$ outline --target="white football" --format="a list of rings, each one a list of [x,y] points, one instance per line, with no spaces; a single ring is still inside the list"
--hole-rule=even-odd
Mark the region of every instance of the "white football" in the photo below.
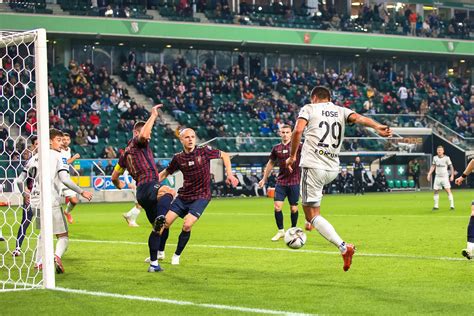
[[[285,243],[289,248],[296,249],[303,247],[306,241],[307,237],[305,233],[302,229],[297,227],[293,227],[293,228],[288,229],[285,233],[284,239]]]

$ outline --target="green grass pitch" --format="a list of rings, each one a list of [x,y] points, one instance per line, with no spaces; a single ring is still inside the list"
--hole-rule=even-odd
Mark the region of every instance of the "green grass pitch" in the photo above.
[[[307,243],[301,250],[291,250],[282,243],[269,241],[276,231],[274,220],[272,200],[267,198],[229,199],[213,199],[192,232],[190,242],[181,257],[181,266],[170,266],[170,258],[173,253],[182,222],[178,219],[170,233],[162,273],[146,273],[147,240],[150,229],[143,212],[139,218],[140,228],[129,228],[121,216],[133,203],[99,204],[81,204],[73,212],[76,223],[70,226],[70,246],[63,259],[66,273],[56,277],[57,287],[123,295],[121,297],[95,296],[81,293],[40,290],[0,293],[0,315],[44,314],[91,315],[113,314],[158,315],[184,314],[231,315],[259,312],[264,313],[278,312],[320,314],[443,314],[472,315],[474,311],[474,263],[461,257],[460,252],[466,243],[466,232],[474,190],[454,190],[456,210],[450,212],[446,194],[441,194],[439,211],[432,212],[432,192],[353,195],[326,195],[323,200],[322,213],[334,226],[344,240],[355,243],[357,250],[350,272],[342,271],[342,260],[336,248],[314,231],[309,233]],[[289,209],[285,206],[285,224],[289,225]],[[146,298],[168,299],[172,301],[147,301]],[[304,218],[301,209],[299,226],[304,227]],[[0,252],[6,247],[0,244]]]

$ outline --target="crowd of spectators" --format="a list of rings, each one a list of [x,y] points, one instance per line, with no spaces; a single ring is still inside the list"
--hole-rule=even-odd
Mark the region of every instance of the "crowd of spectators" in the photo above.
[[[181,55],[171,64],[124,63],[122,70],[123,79],[135,84],[139,91],[156,100],[167,103],[167,109],[177,118],[186,113],[194,113],[201,125],[206,127],[206,138],[232,136],[237,138],[238,145],[245,144],[244,138],[249,133],[244,130],[235,130],[228,120],[229,114],[238,113],[246,119],[243,127],[254,122],[258,125],[258,130],[253,132],[252,136],[274,136],[281,125],[294,122],[299,108],[309,102],[309,93],[312,87],[320,85],[329,87],[332,91],[332,99],[335,104],[354,109],[363,114],[417,114],[421,116],[429,114],[449,126],[462,135],[469,136],[474,135],[474,89],[470,85],[469,80],[454,76],[438,76],[431,73],[414,72],[405,75],[404,71],[395,72],[391,61],[372,65],[368,78],[347,69],[338,74],[334,69],[319,70],[282,69],[274,68],[262,69],[258,62],[247,72],[244,68],[243,57],[238,59],[238,63],[227,69],[218,69],[212,61],[207,61],[200,66],[189,64]],[[420,117],[403,121],[403,116],[400,120],[402,126],[422,127],[427,123]],[[368,136],[366,130],[352,127],[349,136]],[[187,124],[199,125],[195,121]]]

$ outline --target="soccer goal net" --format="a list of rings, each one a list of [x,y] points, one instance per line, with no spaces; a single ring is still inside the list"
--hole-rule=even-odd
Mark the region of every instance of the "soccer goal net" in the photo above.
[[[0,291],[27,289],[41,287],[54,288],[54,273],[51,208],[51,177],[48,172],[40,172],[48,169],[49,151],[49,125],[46,33],[44,29],[24,32],[0,31]],[[35,176],[32,172],[38,172],[41,191],[41,207],[43,211],[39,220],[35,211],[29,207],[29,195]],[[38,168],[29,172],[23,182],[20,177],[28,160],[38,152]],[[42,242],[42,262],[36,262],[38,242]],[[41,222],[41,233],[38,228],[37,221]],[[39,238],[40,234],[46,238]]]

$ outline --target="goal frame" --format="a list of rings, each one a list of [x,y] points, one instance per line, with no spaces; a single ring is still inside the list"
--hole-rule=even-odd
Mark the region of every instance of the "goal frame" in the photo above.
[[[0,35],[1,40],[0,45],[6,47],[23,43],[28,43],[35,42],[34,49],[35,85],[37,124],[37,133],[39,144],[38,150],[40,170],[49,171],[50,165],[49,118],[48,83],[47,54],[47,41],[46,30],[43,28],[27,31],[22,31],[8,30],[9,34],[5,35]],[[52,180],[50,172],[40,172],[40,183],[41,190],[40,199],[41,199],[40,206],[41,214],[40,218],[41,224],[41,228],[40,233],[43,252],[42,257],[42,282],[42,287],[48,289],[55,289],[54,260],[53,229],[52,212]],[[36,287],[36,284],[25,284],[25,286],[31,286]]]

